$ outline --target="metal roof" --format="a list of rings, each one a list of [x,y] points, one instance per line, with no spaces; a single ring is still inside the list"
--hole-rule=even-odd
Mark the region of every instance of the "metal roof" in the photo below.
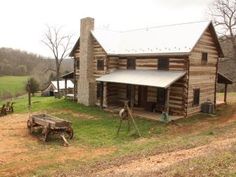
[[[117,32],[105,30],[100,30],[94,29],[96,30],[91,31],[92,34],[104,49],[107,54],[113,55],[117,55],[121,54],[125,55],[132,54],[159,54],[182,53],[180,54],[186,53],[190,53],[191,51],[211,22],[195,22],[193,23],[188,23],[171,25],[155,27],[148,28],[144,29],[132,30],[124,32]]]
[[[165,88],[169,87],[170,85],[185,75],[186,72],[182,71],[172,71],[144,70],[118,70],[108,74],[104,75],[99,78],[96,79],[96,81],[106,82],[119,83],[137,85],[149,86]]]
[[[233,81],[222,73],[218,72],[218,76],[217,81],[218,83],[229,84],[233,84]]]
[[[61,80],[60,79],[59,84],[60,89],[65,89],[65,80]],[[72,81],[71,80],[67,80],[67,88],[74,88],[74,85]],[[57,91],[57,81],[51,81],[52,84]]]

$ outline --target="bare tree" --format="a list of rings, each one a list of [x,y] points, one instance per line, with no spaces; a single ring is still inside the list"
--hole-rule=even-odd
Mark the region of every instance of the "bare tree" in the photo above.
[[[47,26],[47,30],[44,35],[45,35],[45,39],[42,40],[43,43],[50,49],[53,54],[55,61],[56,68],[55,71],[56,73],[57,87],[59,98],[60,96],[60,88],[59,84],[60,76],[60,71],[61,65],[63,60],[69,56],[69,53],[71,49],[71,41],[72,35],[65,35],[61,33],[61,28]],[[47,69],[49,70],[53,70],[52,67],[51,69]]]
[[[219,30],[218,33],[227,39],[229,39],[231,42],[233,47],[234,53],[235,58],[236,56],[236,1],[234,0],[217,0],[213,2],[213,6],[210,8],[211,14],[212,18],[213,16],[213,21],[218,28],[219,26]]]

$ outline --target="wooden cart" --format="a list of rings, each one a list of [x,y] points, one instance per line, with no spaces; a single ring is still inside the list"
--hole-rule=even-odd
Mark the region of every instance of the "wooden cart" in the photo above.
[[[42,139],[46,142],[48,138],[48,135],[52,133],[53,134],[60,134],[60,135],[65,143],[68,145],[68,143],[65,137],[66,134],[68,138],[71,139],[73,138],[73,130],[71,124],[71,122],[51,116],[52,115],[42,114],[37,114],[39,115],[34,115],[30,116],[27,122],[27,126],[31,134],[32,133],[36,130],[39,129],[43,130],[42,131]]]

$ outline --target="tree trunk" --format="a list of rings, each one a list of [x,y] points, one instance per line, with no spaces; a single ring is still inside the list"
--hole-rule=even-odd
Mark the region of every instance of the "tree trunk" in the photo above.
[[[56,74],[57,84],[58,98],[61,98],[60,90],[59,79],[60,81],[60,77],[59,70],[60,72],[60,68],[57,64],[56,69]]]
[[[230,40],[232,44],[233,52],[233,56],[235,60],[236,58],[236,37],[233,32],[233,28],[232,26],[229,30],[230,32]]]
[[[31,106],[31,94],[29,90],[28,92],[28,107],[30,110]]]

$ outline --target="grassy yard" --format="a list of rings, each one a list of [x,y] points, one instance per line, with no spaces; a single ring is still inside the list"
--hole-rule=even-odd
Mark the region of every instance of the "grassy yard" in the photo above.
[[[75,137],[71,142],[71,147],[82,149],[86,149],[86,151],[97,152],[97,150],[106,149],[109,153],[91,158],[81,158],[70,160],[64,162],[58,161],[54,161],[46,165],[42,164],[32,169],[19,175],[53,176],[53,174],[62,173],[68,174],[71,170],[79,172],[87,166],[89,168],[98,164],[120,163],[129,160],[152,154],[169,152],[181,149],[186,149],[207,144],[215,139],[216,137],[224,135],[228,132],[236,130],[236,123],[220,127],[218,126],[225,121],[234,113],[236,106],[232,105],[224,106],[217,110],[217,115],[213,116],[209,116],[204,114],[200,114],[191,118],[179,120],[174,124],[166,124],[155,121],[137,118],[136,122],[143,137],[138,137],[133,128],[128,133],[126,123],[122,127],[118,137],[116,133],[119,125],[119,120],[117,116],[103,111],[96,107],[88,107],[69,101],[62,99],[56,99],[52,97],[42,97],[36,96],[32,98],[32,112],[45,112],[71,121],[74,129]],[[32,149],[38,153],[50,150],[51,156],[61,150],[66,155],[67,149],[61,148],[61,141],[50,138],[55,141],[49,141],[46,145],[34,142],[28,143],[27,148]],[[21,96],[15,100],[15,112],[18,114],[27,115],[27,96]],[[0,166],[0,177],[2,171],[10,168],[9,164]],[[18,165],[16,160],[11,164],[11,168]],[[33,152],[29,151],[25,156],[30,156]],[[177,168],[182,171],[182,165]]]
[[[27,80],[28,76],[1,76],[0,79],[0,99],[3,98],[8,98],[17,96],[22,94],[25,93],[25,84]]]

